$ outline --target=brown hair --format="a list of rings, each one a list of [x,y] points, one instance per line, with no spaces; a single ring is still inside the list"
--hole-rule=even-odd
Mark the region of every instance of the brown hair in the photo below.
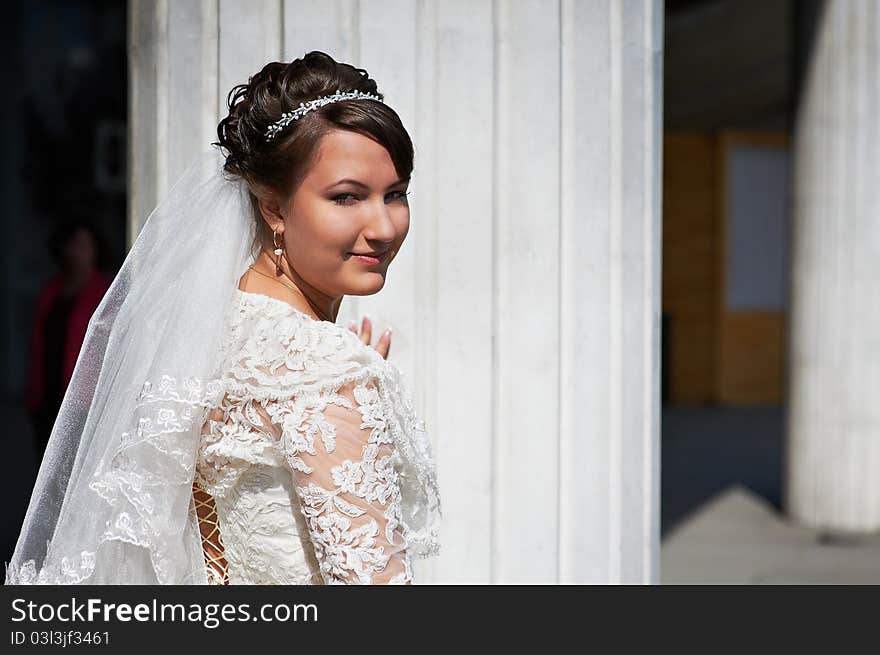
[[[257,229],[257,244],[269,230],[262,218],[255,195],[270,191],[286,198],[295,191],[313,161],[322,137],[333,129],[354,131],[370,138],[387,149],[400,179],[410,177],[413,167],[413,144],[397,113],[386,104],[367,99],[355,99],[331,103],[313,110],[284,127],[270,142],[265,139],[266,129],[286,112],[298,107],[300,103],[340,91],[357,90],[384,97],[366,70],[336,61],[325,52],[313,51],[289,63],[269,62],[245,84],[236,85],[227,96],[228,115],[217,124],[218,141],[211,144],[226,150],[224,170],[229,174],[243,178],[248,183]]]

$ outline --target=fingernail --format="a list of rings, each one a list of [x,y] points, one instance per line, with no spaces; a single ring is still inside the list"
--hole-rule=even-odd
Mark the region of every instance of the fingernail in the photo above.
[[[385,330],[385,334],[390,335],[392,331],[392,329],[390,327]]]

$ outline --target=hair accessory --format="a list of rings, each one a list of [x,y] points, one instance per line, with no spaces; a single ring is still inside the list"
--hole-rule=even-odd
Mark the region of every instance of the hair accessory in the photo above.
[[[266,141],[271,141],[275,136],[279,132],[293,121],[297,120],[310,111],[319,107],[335,102],[352,99],[367,99],[384,102],[379,96],[369,93],[355,90],[355,91],[342,92],[338,89],[335,94],[320,97],[301,104],[296,108],[283,114],[280,119],[270,125],[265,134]]]

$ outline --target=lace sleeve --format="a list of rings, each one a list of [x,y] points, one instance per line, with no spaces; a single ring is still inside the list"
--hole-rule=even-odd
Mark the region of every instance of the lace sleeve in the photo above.
[[[325,584],[412,584],[411,560],[400,525],[401,503],[396,464],[398,454],[381,413],[377,390],[371,380],[352,382],[303,402],[300,398],[268,408],[282,427],[281,444],[294,477],[295,485]]]
[[[226,389],[242,403],[242,418],[258,430],[272,434],[273,449],[290,471],[297,499],[325,584],[413,584],[412,559],[436,555],[439,549],[440,502],[433,462],[424,423],[416,418],[409,392],[398,370],[352,332],[324,321],[314,321],[277,299],[241,292],[238,316],[228,350]]]

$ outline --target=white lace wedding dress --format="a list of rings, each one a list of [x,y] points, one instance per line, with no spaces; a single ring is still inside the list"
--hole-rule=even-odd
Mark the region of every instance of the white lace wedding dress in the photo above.
[[[398,444],[409,444],[402,431],[424,430],[424,422],[415,420],[408,392],[403,386],[397,369],[351,331],[328,321],[318,321],[281,300],[237,289],[231,313],[222,374],[225,394],[220,405],[211,408],[201,432],[194,485],[193,520],[199,522],[209,582],[221,584],[412,584],[412,562],[405,522],[401,516],[401,482],[405,483]]]

